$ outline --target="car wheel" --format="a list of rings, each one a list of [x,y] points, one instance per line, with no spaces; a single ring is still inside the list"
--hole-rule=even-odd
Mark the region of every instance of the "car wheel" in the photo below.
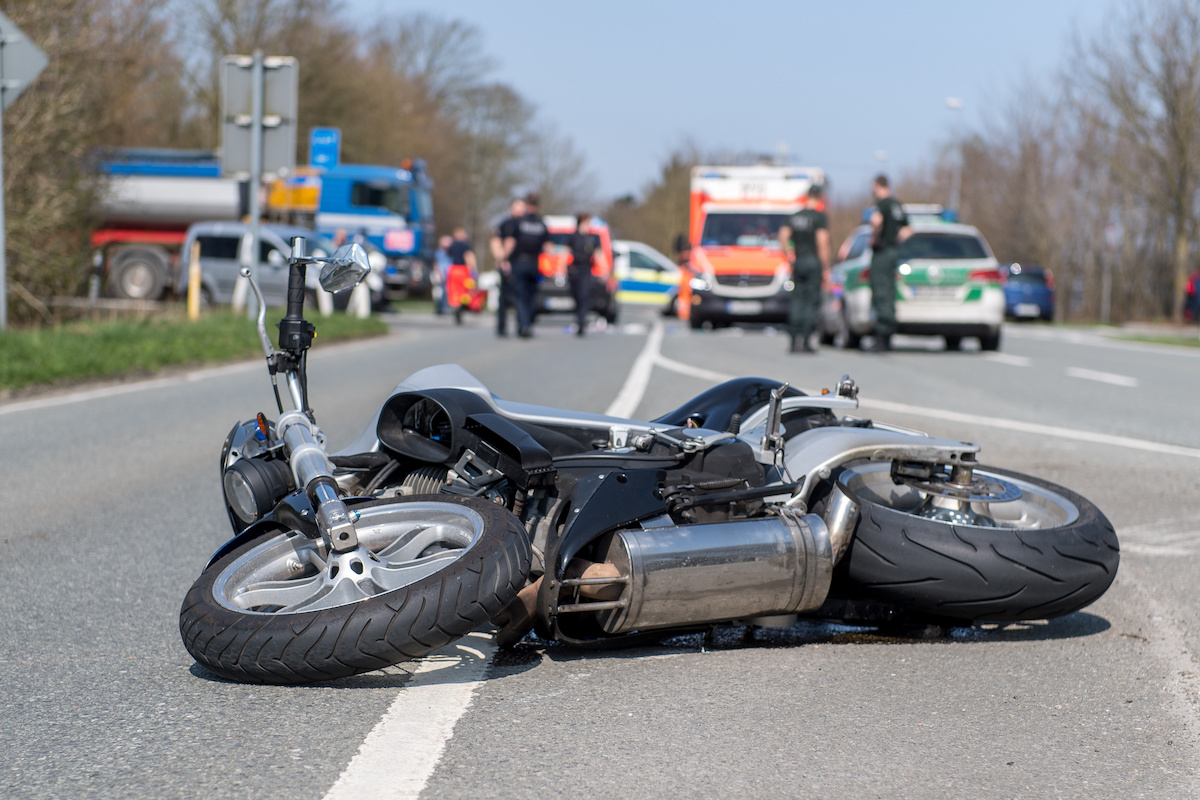
[[[961,349],[962,336],[953,335],[944,335],[945,349],[948,351],[957,351]]]
[[[852,331],[844,315],[841,318],[841,329],[835,334],[836,342],[841,348],[855,350],[860,349],[862,336]]]
[[[980,346],[983,351],[995,351],[999,349],[1001,336],[1000,330],[998,330],[980,337]]]

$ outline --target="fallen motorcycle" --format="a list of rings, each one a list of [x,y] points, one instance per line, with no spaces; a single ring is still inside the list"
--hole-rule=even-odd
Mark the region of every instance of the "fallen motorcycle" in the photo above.
[[[307,398],[306,355],[315,328],[302,317],[306,268],[320,264],[322,285],[332,292],[352,286],[370,270],[362,249],[347,245],[330,258],[308,257],[303,239],[295,239],[289,264],[291,285],[276,351],[267,334],[261,294],[258,327],[280,413],[273,420],[262,414],[233,426],[221,454],[221,478],[234,537],[214,555],[184,599],[179,625],[185,647],[202,666],[230,680],[288,684],[330,680],[422,656],[491,621],[503,647],[534,631],[544,639],[597,648],[728,625],[788,626],[802,616],[874,625],[909,622],[957,625],[1042,619],[1072,613],[1099,598],[1115,578],[1120,555],[1114,529],[1094,504],[1065,487],[977,462],[978,447],[854,416],[858,389],[848,376],[817,396],[772,380],[745,377],[718,385],[654,421],[638,421],[505,401],[456,364],[429,367],[400,382],[356,441],[330,454]]]

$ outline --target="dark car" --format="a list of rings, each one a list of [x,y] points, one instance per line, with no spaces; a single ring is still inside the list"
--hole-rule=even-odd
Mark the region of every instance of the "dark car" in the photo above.
[[[1040,319],[1050,322],[1054,316],[1055,290],[1054,278],[1050,270],[1036,265],[1013,263],[1002,266],[1001,273],[1004,279],[1005,309],[1007,317],[1011,319]]]

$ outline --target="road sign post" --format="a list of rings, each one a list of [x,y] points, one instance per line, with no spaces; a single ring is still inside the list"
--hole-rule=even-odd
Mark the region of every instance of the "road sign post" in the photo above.
[[[4,14],[0,12],[0,112],[8,107],[48,64],[47,56]],[[7,250],[5,208],[3,192],[3,125],[0,119],[0,332],[7,331]]]
[[[261,197],[264,172],[283,177],[294,169],[298,99],[297,60],[289,57],[264,57],[260,50],[251,56],[227,56],[222,59],[222,170],[225,175],[247,175],[250,189],[250,240],[245,258],[252,275],[256,277],[259,246],[259,224],[262,212]],[[256,299],[250,294],[247,303],[251,319],[256,315]]]

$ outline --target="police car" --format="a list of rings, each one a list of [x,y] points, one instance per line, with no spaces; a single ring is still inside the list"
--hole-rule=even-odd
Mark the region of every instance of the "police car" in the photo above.
[[[897,333],[942,336],[948,350],[957,350],[966,336],[978,338],[982,350],[998,350],[1005,313],[1005,300],[1000,266],[979,229],[955,222],[953,213],[934,205],[904,205],[913,234],[899,247],[896,293]],[[869,277],[872,229],[868,224],[856,228],[840,247],[832,271],[832,289],[824,296],[818,323],[821,341],[857,349],[863,336],[872,334],[874,325]]]
[[[617,299],[623,303],[646,304],[660,306],[664,314],[674,314],[681,272],[679,266],[659,251],[644,243],[625,240],[616,240],[612,242],[614,274],[618,282]]]

